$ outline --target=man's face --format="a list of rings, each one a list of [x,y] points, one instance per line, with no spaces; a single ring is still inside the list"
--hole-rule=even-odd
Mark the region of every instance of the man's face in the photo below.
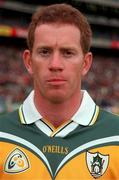
[[[91,53],[83,54],[82,49],[80,43],[80,32],[78,28],[72,25],[56,24],[44,24],[38,26],[35,31],[33,48],[31,52],[27,50],[24,54],[25,63],[28,70],[33,77],[34,83],[34,87],[35,91],[40,96],[51,102],[58,103],[63,102],[75,96],[79,95],[81,86],[81,79],[87,72],[90,66],[92,57]]]

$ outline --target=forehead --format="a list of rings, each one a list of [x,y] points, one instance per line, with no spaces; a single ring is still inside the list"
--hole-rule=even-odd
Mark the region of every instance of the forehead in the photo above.
[[[67,24],[41,24],[43,25],[38,25],[35,30],[34,39],[34,44],[37,43],[45,43],[49,44],[48,43],[52,44],[56,43],[65,44],[77,44],[79,47],[80,37],[80,31],[76,26]]]

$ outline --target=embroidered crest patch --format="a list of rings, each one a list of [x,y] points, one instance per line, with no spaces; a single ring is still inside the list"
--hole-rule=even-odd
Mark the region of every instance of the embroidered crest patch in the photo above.
[[[90,173],[94,178],[98,178],[104,174],[108,167],[109,161],[109,155],[105,155],[98,152],[94,153],[88,152],[86,154],[86,160],[88,169]]]
[[[11,152],[8,156],[4,166],[4,171],[8,173],[17,173],[22,172],[29,168],[30,167],[29,165],[29,161],[27,157],[23,151],[17,148]]]

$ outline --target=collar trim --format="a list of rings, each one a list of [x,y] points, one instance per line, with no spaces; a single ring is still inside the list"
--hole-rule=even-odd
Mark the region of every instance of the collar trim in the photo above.
[[[23,124],[27,124],[26,120],[25,122],[25,117],[23,111],[23,106],[21,105],[19,109],[19,114],[21,123]]]
[[[94,114],[89,124],[89,126],[93,125],[96,121],[99,114],[99,106],[95,106],[95,109]]]
[[[80,106],[78,110],[71,119],[75,122],[81,125],[85,126],[89,126],[90,124],[94,124],[90,122],[94,122],[96,121],[96,117],[98,116],[98,111],[99,113],[98,108],[99,108],[95,103],[92,98],[91,98],[87,92],[88,91],[83,90],[83,98]],[[95,121],[94,120],[95,118]]]
[[[42,122],[42,117],[41,115],[37,110],[34,104],[34,100],[33,102],[34,96],[34,91],[32,91],[25,101],[24,100],[23,105],[20,106],[19,111],[20,120],[22,124],[27,124],[36,123],[37,127],[46,134],[47,134],[53,137],[54,136],[61,136],[64,134],[68,134],[66,133],[70,131],[70,132],[75,129],[78,125],[89,126],[93,125],[96,121],[99,113],[99,108],[94,102],[87,92],[85,91],[83,91],[83,98],[80,106],[78,110],[71,119],[71,121],[61,126],[57,129],[54,129],[49,123],[45,122],[45,125],[43,121]],[[44,130],[48,128],[49,129],[49,133]],[[67,128],[67,132],[66,131]]]

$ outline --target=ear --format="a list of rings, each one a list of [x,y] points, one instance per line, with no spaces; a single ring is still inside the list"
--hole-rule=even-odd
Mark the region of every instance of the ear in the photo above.
[[[85,76],[88,72],[92,64],[92,57],[93,59],[92,54],[93,53],[89,52],[85,54],[84,59],[83,67],[82,72],[82,76]]]
[[[32,63],[31,52],[27,49],[23,52],[23,56],[24,64],[26,68],[30,75],[31,74],[32,76],[33,72],[32,67]]]

